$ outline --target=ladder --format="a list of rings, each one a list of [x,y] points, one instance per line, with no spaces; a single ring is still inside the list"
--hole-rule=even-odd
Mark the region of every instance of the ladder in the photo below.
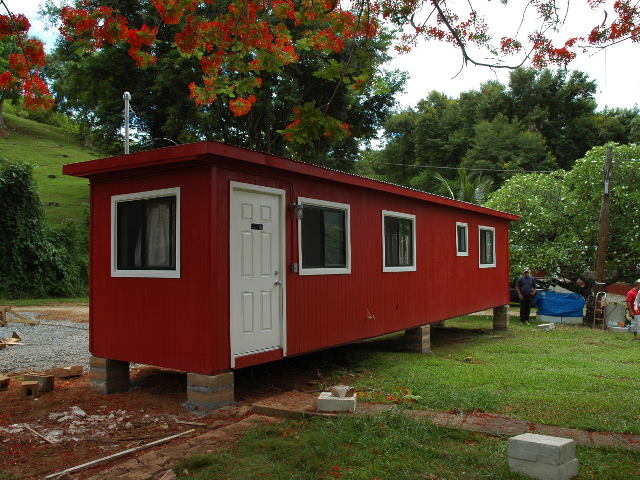
[[[606,330],[606,292],[598,292],[596,293],[591,293],[590,297],[590,301],[592,310],[592,328],[597,328],[599,325],[602,330]]]

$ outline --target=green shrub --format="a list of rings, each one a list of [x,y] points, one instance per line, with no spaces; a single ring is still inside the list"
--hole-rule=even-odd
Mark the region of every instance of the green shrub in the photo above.
[[[0,297],[7,298],[63,296],[84,295],[87,287],[87,245],[86,222],[81,225],[67,223],[54,227],[46,227],[43,218],[43,210],[32,175],[32,166],[0,158]]]

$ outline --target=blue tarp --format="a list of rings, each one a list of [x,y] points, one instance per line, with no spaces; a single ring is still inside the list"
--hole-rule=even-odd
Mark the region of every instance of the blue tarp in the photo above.
[[[571,317],[582,317],[585,300],[581,295],[574,293],[559,293],[551,291],[538,291],[534,298],[533,305],[537,306],[537,313],[543,315]]]

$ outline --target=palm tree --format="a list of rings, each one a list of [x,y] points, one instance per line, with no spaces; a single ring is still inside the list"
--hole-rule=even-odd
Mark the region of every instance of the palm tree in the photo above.
[[[445,178],[438,173],[435,173],[435,177],[445,188],[448,192],[450,198],[476,204],[482,204],[491,191],[493,184],[493,180],[480,174],[469,174],[467,170],[463,168],[458,169],[457,179],[450,180]]]

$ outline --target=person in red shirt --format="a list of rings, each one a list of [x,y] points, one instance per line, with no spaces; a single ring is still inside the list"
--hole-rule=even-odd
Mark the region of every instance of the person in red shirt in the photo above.
[[[635,339],[637,339],[638,332],[640,329],[640,308],[636,308],[634,305],[637,296],[640,289],[640,279],[636,280],[633,288],[627,293],[626,298],[627,307],[630,314],[632,318],[631,325],[631,330],[633,333]]]

